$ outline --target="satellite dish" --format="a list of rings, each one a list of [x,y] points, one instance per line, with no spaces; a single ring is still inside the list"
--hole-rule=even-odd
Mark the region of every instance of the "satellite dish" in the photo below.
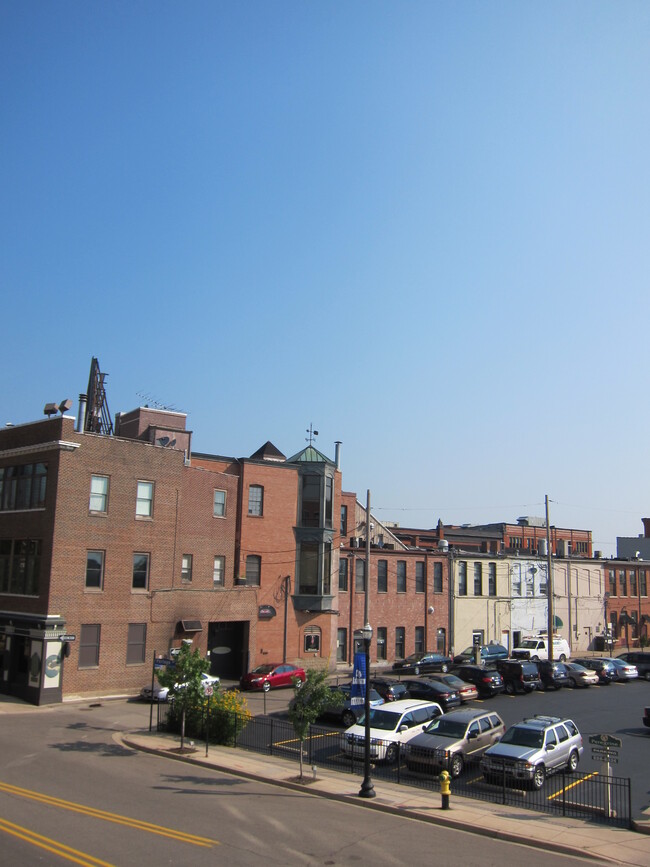
[[[165,436],[164,436],[157,439],[156,442],[159,446],[166,447],[169,443],[169,437]]]

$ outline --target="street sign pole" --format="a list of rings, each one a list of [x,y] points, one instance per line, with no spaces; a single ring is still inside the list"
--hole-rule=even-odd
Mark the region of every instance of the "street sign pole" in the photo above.
[[[618,751],[622,746],[622,740],[614,736],[607,734],[589,736],[589,742],[592,747],[592,757],[596,760],[601,759],[601,775],[605,775],[607,779],[607,818],[614,817],[615,813],[612,808],[611,775],[611,763],[618,763]]]
[[[205,734],[206,740],[205,746],[206,750],[205,753],[206,759],[208,756],[209,732],[210,704],[210,699],[213,694],[214,690],[212,685],[209,684],[204,687],[204,692],[206,699],[206,720],[205,724],[206,730]]]
[[[151,734],[152,728],[153,706],[154,687],[155,675],[155,668],[156,652],[154,649],[152,664],[151,690],[150,709],[149,731]]]

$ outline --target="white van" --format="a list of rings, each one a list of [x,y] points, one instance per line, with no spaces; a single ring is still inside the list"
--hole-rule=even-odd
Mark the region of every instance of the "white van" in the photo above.
[[[513,650],[511,654],[513,658],[536,660],[548,660],[548,636],[544,634],[533,636],[527,636],[522,640],[520,645]],[[553,660],[563,662],[570,658],[571,654],[568,642],[564,638],[557,636],[553,636]]]

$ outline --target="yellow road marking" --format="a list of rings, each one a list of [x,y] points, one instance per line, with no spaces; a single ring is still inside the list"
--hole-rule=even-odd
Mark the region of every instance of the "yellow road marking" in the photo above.
[[[109,863],[82,852],[57,841],[51,839],[4,819],[0,818],[0,830],[26,842],[85,867],[115,867]]]
[[[52,806],[58,807],[92,817],[156,834],[176,840],[207,848],[220,844],[218,841],[184,832],[171,829],[141,820],[135,819],[79,804],[0,782],[0,791],[9,794],[20,796]]]
[[[552,795],[548,797],[549,801],[554,799],[566,792],[586,781],[593,777],[598,776],[598,772],[593,772],[582,779],[574,781],[569,785],[562,788]]]

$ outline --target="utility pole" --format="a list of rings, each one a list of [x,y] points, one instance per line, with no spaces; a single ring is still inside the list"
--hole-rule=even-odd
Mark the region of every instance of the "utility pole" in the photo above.
[[[549,505],[549,499],[547,494],[545,498],[546,522],[547,550],[547,585],[548,607],[547,632],[548,658],[549,662],[553,663],[553,625],[554,621],[553,608],[553,571],[550,538]]]

